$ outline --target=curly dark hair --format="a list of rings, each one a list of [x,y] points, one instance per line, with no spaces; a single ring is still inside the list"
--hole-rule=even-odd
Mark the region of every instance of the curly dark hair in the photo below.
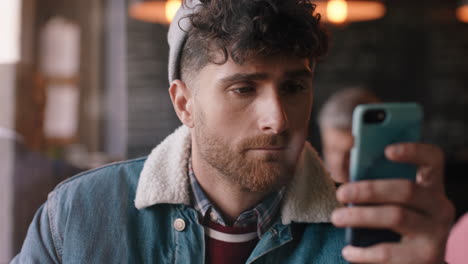
[[[187,40],[182,52],[181,65],[181,74],[182,80],[189,78],[200,69],[209,63],[224,64],[230,56],[235,63],[241,64],[249,59],[267,56],[283,54],[303,58],[308,58],[311,63],[326,54],[328,47],[328,34],[320,23],[320,14],[314,14],[316,5],[309,0],[201,0],[196,12],[182,19],[189,19],[193,27],[189,30]],[[219,61],[219,53],[224,54],[223,58]],[[185,6],[189,0],[185,0]]]

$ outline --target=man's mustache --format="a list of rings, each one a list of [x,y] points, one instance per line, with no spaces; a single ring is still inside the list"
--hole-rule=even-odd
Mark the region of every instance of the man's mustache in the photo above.
[[[242,140],[238,146],[239,150],[242,152],[249,150],[249,149],[262,148],[280,147],[287,148],[288,146],[289,140],[289,136],[286,134],[283,134],[279,135],[260,135],[248,138]]]

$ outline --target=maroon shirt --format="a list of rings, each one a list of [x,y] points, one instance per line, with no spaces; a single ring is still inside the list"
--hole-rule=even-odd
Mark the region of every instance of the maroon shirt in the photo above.
[[[208,220],[205,224],[206,254],[206,264],[244,264],[252,252],[259,240],[257,234],[257,225],[254,223],[246,227],[234,227],[224,226]]]

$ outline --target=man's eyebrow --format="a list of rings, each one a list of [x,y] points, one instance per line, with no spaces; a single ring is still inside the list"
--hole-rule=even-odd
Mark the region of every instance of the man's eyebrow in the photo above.
[[[238,73],[222,78],[219,82],[224,84],[228,83],[245,82],[257,80],[264,80],[268,78],[268,74],[266,73]]]
[[[222,84],[227,84],[239,82],[246,82],[258,80],[264,80],[269,78],[269,74],[265,73],[238,73],[223,78],[218,81]],[[304,69],[300,69],[302,70],[297,70],[286,72],[283,77],[290,78],[313,78],[313,74],[310,70]]]
[[[287,72],[285,73],[285,77],[290,78],[313,78],[313,72],[310,71],[310,70],[302,69],[304,70],[299,70]]]

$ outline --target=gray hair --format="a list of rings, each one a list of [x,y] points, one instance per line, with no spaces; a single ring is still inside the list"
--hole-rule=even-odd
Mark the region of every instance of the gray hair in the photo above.
[[[355,107],[360,104],[375,103],[382,102],[375,94],[368,90],[363,88],[346,88],[335,93],[326,101],[319,114],[318,118],[318,122],[321,129],[325,127],[347,130],[352,128],[352,115]]]

